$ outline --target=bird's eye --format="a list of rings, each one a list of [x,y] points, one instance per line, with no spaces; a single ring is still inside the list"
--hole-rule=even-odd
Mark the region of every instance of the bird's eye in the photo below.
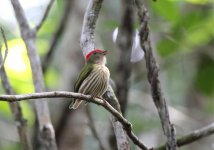
[[[95,56],[97,53],[94,53]]]

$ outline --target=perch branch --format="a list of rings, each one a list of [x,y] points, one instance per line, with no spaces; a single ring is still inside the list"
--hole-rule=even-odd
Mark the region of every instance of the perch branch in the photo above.
[[[131,0],[121,0],[122,13],[121,24],[120,22],[119,32],[117,40],[117,43],[120,53],[119,61],[117,65],[117,78],[115,81],[117,88],[117,93],[116,93],[120,103],[122,114],[125,114],[125,111],[127,106],[127,102],[129,82],[128,80],[130,76],[131,72],[131,61],[130,63],[131,58],[131,54],[133,38],[133,20],[134,16],[133,11],[133,1]]]
[[[136,4],[138,9],[138,13],[139,19],[141,25],[140,32],[140,36],[141,46],[144,51],[145,55],[146,65],[148,72],[148,80],[151,86],[151,91],[153,99],[153,100],[158,111],[158,112],[161,122],[164,134],[166,136],[167,140],[167,149],[169,150],[173,150],[177,149],[175,134],[175,130],[173,124],[171,124],[168,110],[166,102],[164,97],[163,96],[160,84],[159,75],[158,76],[159,69],[156,62],[155,58],[153,55],[151,43],[149,36],[149,32],[148,23],[149,18],[148,13],[145,7],[141,3],[139,0],[136,0]]]
[[[30,143],[28,134],[27,133],[26,124],[27,120],[25,119],[24,119],[21,106],[19,102],[14,102],[16,103],[9,103],[11,111],[13,115],[14,119],[16,123],[17,128],[20,139],[20,140],[23,150],[31,150],[32,148]],[[2,64],[0,70],[0,75],[2,83],[3,88],[6,94],[11,95],[15,94],[15,93],[12,87],[8,78],[4,67],[4,63],[6,59],[7,54],[5,54],[4,60],[2,57],[1,50],[1,46],[0,48],[0,61]],[[7,53],[8,49],[7,40],[6,42],[6,37],[2,28],[1,27],[1,32],[3,36],[4,41],[6,49],[5,53]]]
[[[42,26],[46,19],[49,13],[54,2],[54,0],[50,0],[47,6],[43,16],[41,20],[35,28],[35,31],[38,32]]]
[[[214,134],[214,123],[213,123],[209,125],[194,131],[191,133],[185,136],[183,136],[177,139],[176,142],[178,147],[180,147],[191,143],[201,139],[203,138],[211,135]],[[166,145],[163,145],[161,146],[153,149],[156,150],[164,150],[166,149]]]
[[[106,100],[95,98],[89,95],[85,95],[80,93],[69,92],[63,91],[53,91],[51,92],[44,92],[28,94],[16,95],[0,95],[0,101],[14,102],[19,101],[27,100],[32,99],[51,98],[58,98],[62,97],[72,99],[70,98],[80,99],[89,102],[94,103],[103,107],[113,115],[123,126],[123,127],[127,133],[127,134],[134,143],[142,149],[145,150],[149,149],[141,142],[139,140],[136,136],[132,131],[132,126],[130,122],[125,118],[122,116],[120,112],[119,112],[110,105]]]
[[[79,93],[70,92],[62,91],[53,91],[51,92],[45,92],[29,94],[17,95],[0,95],[0,101],[14,102],[32,99],[49,98],[57,98],[61,97],[66,98],[71,98],[80,99],[89,102],[99,105],[103,107],[113,115],[117,118],[117,119],[123,126],[127,133],[130,132],[129,136],[131,140],[137,145],[136,143],[140,142],[137,138],[132,131],[132,126],[130,122],[125,118],[105,100],[96,98],[94,100],[90,95],[86,95]],[[176,141],[179,147],[190,143],[200,139],[208,136],[214,133],[214,123],[200,129],[196,130],[191,133],[187,135],[177,139]],[[162,146],[157,148],[151,148],[150,150],[154,149],[155,150],[160,150],[165,149],[166,144]],[[148,150],[148,148],[141,146],[138,145],[141,149],[146,150]],[[132,136],[134,137],[130,137],[130,136]]]
[[[38,56],[35,41],[36,34],[35,30],[32,30],[29,25],[25,16],[24,11],[19,1],[20,0],[11,0],[11,3],[13,7],[16,18],[17,21],[20,29],[21,35],[27,49],[28,56],[30,61],[35,92],[40,92],[45,90],[42,71],[41,66],[39,55]],[[38,135],[38,141],[40,145],[37,147],[41,147],[46,150],[57,150],[57,146],[56,145],[54,129],[50,119],[49,110],[47,102],[44,98],[39,101],[35,101],[35,108],[39,125],[39,128],[37,133]]]

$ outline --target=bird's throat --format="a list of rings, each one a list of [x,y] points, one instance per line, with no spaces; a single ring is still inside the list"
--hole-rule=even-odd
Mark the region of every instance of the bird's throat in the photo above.
[[[107,62],[107,61],[105,56],[101,58],[96,60],[87,62],[89,64],[93,64],[104,65],[105,66]]]

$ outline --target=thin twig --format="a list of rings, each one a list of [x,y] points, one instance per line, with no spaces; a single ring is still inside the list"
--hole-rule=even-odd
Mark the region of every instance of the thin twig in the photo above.
[[[23,150],[30,150],[32,149],[29,137],[27,133],[26,125],[27,121],[23,116],[22,110],[21,106],[19,102],[15,102],[13,103],[9,103],[11,111],[13,115],[14,119],[16,123],[15,123],[17,127],[18,132],[20,139],[20,140]],[[15,93],[11,85],[6,73],[4,66],[4,62],[6,59],[6,54],[3,61],[1,50],[1,46],[0,48],[0,61],[2,64],[1,68],[0,69],[0,75],[2,83],[3,88],[6,94],[11,95],[15,94]],[[4,34],[2,27],[1,30],[3,36],[7,51],[8,51],[8,48],[6,38]],[[6,51],[5,53],[7,53]]]
[[[85,95],[80,93],[69,92],[63,91],[53,91],[51,92],[44,92],[28,94],[16,95],[0,95],[0,101],[4,101],[11,102],[27,100],[31,99],[50,98],[61,98],[59,97],[69,98],[70,101],[70,98],[80,99],[89,102],[94,103],[103,107],[113,115],[123,126],[123,127],[127,133],[127,134],[134,143],[142,149],[145,150],[149,149],[141,142],[139,140],[136,136],[132,131],[132,126],[130,122],[125,118],[105,100],[96,98],[93,98],[93,97],[89,95]]]
[[[49,13],[54,2],[54,0],[50,0],[50,1],[47,6],[43,16],[41,20],[35,28],[35,31],[38,32],[42,26],[46,19]]]
[[[43,79],[43,75],[41,67],[40,59],[38,54],[35,42],[36,33],[34,29],[31,29],[28,22],[27,21],[24,11],[19,1],[20,0],[11,0],[11,3],[13,7],[18,24],[20,29],[21,35],[27,49],[28,56],[30,61],[32,73],[35,92],[40,92],[45,90],[44,82]],[[41,147],[45,150],[57,150],[57,146],[56,145],[54,129],[52,124],[50,118],[49,110],[47,102],[45,99],[39,101],[35,101],[35,105],[38,122],[39,126],[38,127],[38,133],[37,131],[38,137],[39,147]]]
[[[66,0],[64,11],[60,22],[56,31],[53,36],[51,41],[50,46],[47,53],[44,58],[42,62],[42,68],[44,73],[45,73],[52,59],[52,57],[56,49],[56,47],[60,38],[64,32],[66,28],[67,22],[68,22],[71,9],[73,1],[74,0]]]
[[[191,133],[187,135],[181,137],[176,140],[177,146],[180,147],[191,143],[201,139],[203,138],[211,135],[214,134],[214,123],[213,123],[209,125],[194,131]],[[164,150],[166,149],[166,145],[163,145],[161,146],[153,149],[156,150]]]
[[[96,130],[96,129],[93,118],[91,112],[91,111],[89,104],[86,108],[86,113],[88,117],[89,121],[89,126],[91,130],[91,131],[95,138],[98,142],[100,150],[106,150],[106,149],[101,140],[99,136],[97,131]]]
[[[0,28],[2,36],[6,49],[5,50],[5,54],[3,60],[2,59],[0,66],[0,70],[2,68],[6,60],[8,52],[8,47],[6,37],[3,29],[2,28],[1,26]],[[0,52],[1,52],[1,51],[0,50]]]
[[[157,65],[157,63],[154,56],[153,55],[151,43],[149,36],[149,32],[148,23],[149,18],[147,10],[144,6],[139,0],[135,0],[138,9],[138,13],[139,19],[141,25],[140,34],[141,47],[143,48],[145,55],[146,65],[148,72],[148,80],[151,86],[151,89],[153,100],[158,111],[162,126],[165,137],[166,135],[167,141],[167,149],[170,150],[176,150],[177,148],[175,134],[175,130],[173,124],[171,124],[168,110],[166,102],[164,96],[163,96],[160,84],[159,75],[158,76],[159,69]]]
[[[122,114],[125,114],[126,109],[127,105],[128,98],[129,82],[128,80],[130,76],[131,72],[131,54],[133,39],[133,20],[134,16],[133,9],[133,1],[131,0],[121,0],[122,15],[120,24],[118,37],[117,39],[117,43],[120,53],[119,61],[117,65],[117,78],[115,81],[117,87],[117,91],[116,93],[120,103]]]

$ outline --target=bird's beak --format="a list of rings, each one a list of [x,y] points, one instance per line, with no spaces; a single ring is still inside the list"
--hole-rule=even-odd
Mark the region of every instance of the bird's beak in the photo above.
[[[103,51],[102,54],[104,55],[108,54],[108,51]]]

